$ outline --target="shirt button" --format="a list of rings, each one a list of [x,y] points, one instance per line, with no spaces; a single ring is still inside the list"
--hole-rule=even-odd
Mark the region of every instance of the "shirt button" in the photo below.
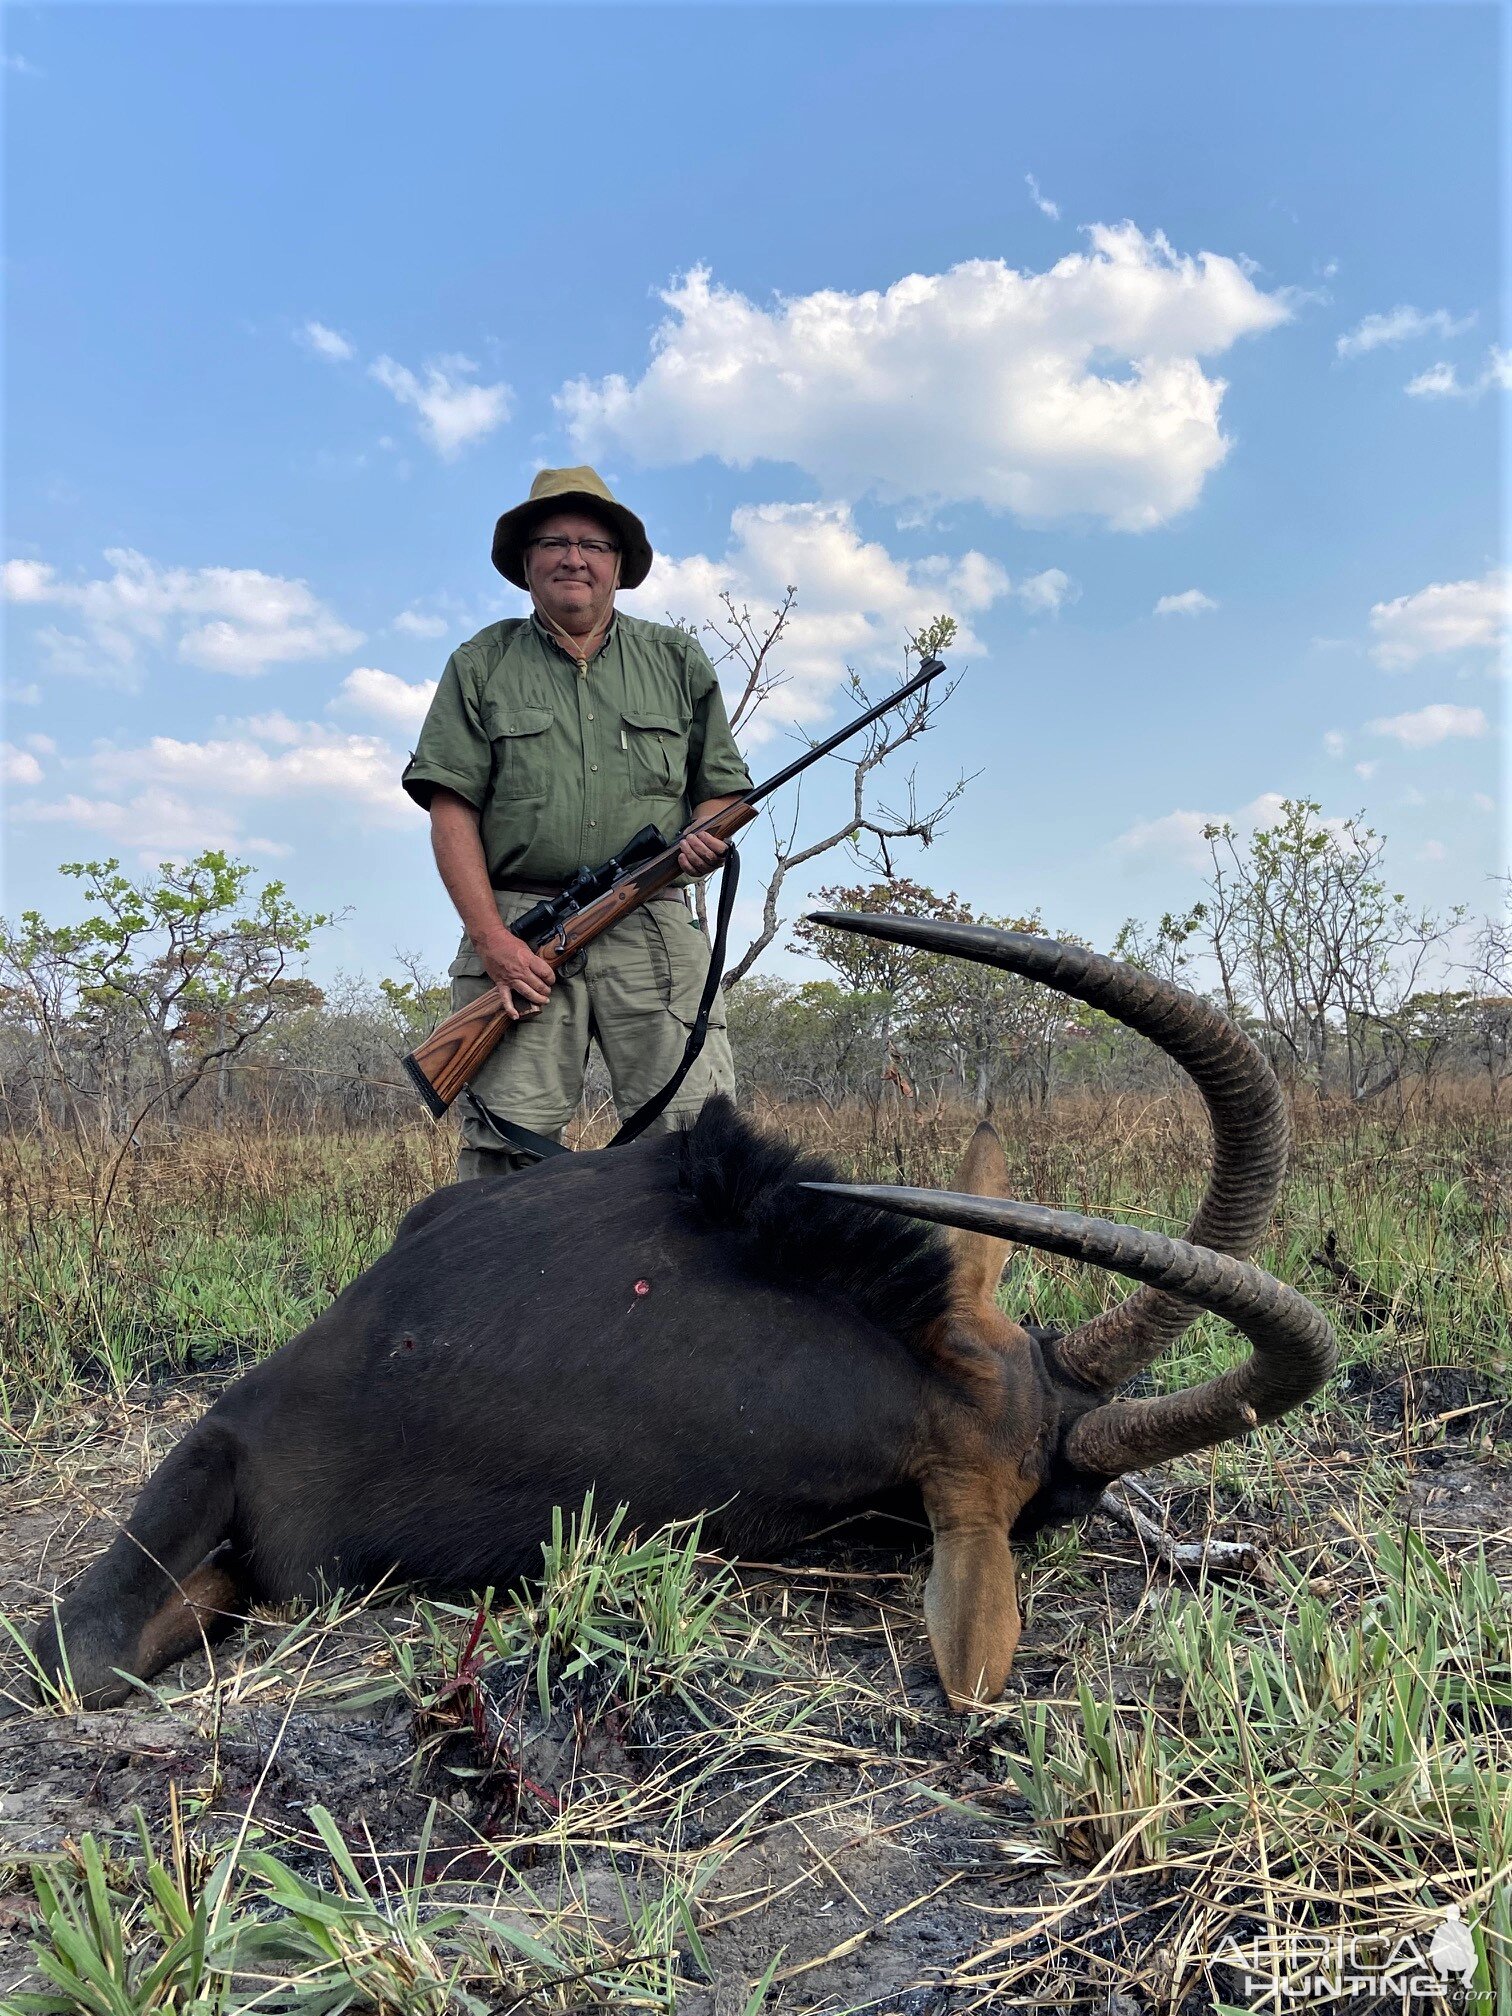
[[[590,764],[590,770],[593,772],[597,772],[599,766],[595,763]]]
[[[592,711],[589,711],[586,717],[589,722],[593,721],[595,717]]]
[[[590,828],[596,828],[597,824],[597,819],[591,819],[588,821]]]

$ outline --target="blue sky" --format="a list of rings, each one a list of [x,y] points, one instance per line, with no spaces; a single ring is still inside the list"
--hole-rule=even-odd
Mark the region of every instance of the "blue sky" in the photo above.
[[[1121,921],[1193,900],[1203,817],[1263,818],[1278,794],[1316,796],[1336,818],[1363,808],[1389,836],[1394,881],[1416,900],[1485,908],[1508,857],[1501,733],[1503,415],[1502,18],[1492,7],[467,8],[13,6],[7,13],[6,911],[70,909],[59,861],[117,853],[132,868],[217,843],[282,876],[304,904],[348,912],[311,970],[391,971],[396,947],[444,964],[456,932],[397,772],[450,646],[520,603],[488,565],[491,524],[541,465],[592,460],[645,518],[662,560],[637,610],[702,619],[728,584],[753,605],[797,582],[785,688],[752,768],[786,761],[785,722],[834,726],[846,662],[883,689],[911,621],[950,606],[964,624],[963,683],[919,755],[920,795],[980,771],[936,848],[899,865],[993,914],[1031,911],[1105,946]],[[813,829],[839,802],[839,773],[808,798]]]

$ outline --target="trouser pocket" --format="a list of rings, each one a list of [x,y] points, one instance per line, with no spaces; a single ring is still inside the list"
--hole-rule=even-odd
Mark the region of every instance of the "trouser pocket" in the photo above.
[[[687,1028],[695,1021],[709,970],[710,950],[708,939],[695,914],[680,904],[661,902],[646,905],[648,955],[662,1006]],[[717,991],[710,1012],[710,1028],[725,1028],[725,1007],[722,989]]]

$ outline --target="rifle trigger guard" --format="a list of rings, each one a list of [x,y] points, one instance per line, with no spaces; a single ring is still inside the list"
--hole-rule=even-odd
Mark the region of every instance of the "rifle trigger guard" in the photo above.
[[[557,968],[558,976],[565,979],[574,978],[585,970],[587,959],[587,947],[582,947],[574,954],[568,956],[564,917],[555,923],[553,933],[555,948],[561,956],[561,962]]]

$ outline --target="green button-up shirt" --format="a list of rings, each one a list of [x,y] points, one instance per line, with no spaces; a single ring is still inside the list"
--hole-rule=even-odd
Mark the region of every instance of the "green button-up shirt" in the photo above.
[[[453,791],[479,810],[483,848],[491,877],[562,879],[612,856],[643,826],[655,823],[670,840],[686,824],[694,804],[749,789],[751,779],[733,741],[716,674],[704,650],[687,632],[616,613],[606,640],[584,669],[549,637],[535,616],[492,624],[455,651],[446,666],[402,781],[407,792],[424,808],[437,785]]]

